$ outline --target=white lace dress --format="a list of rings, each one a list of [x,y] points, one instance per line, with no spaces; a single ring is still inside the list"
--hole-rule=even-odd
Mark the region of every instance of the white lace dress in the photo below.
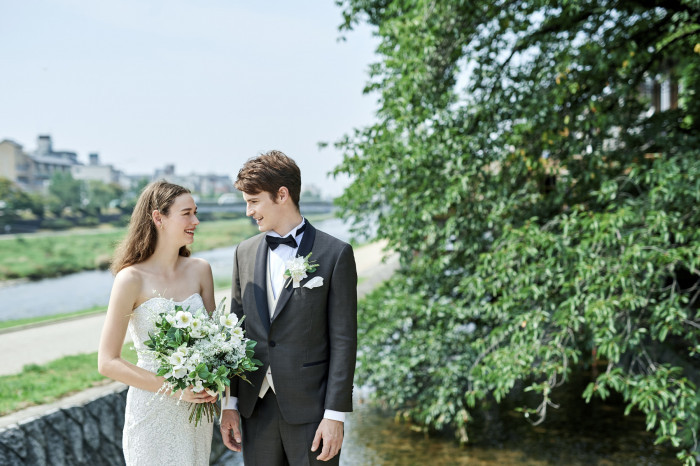
[[[127,396],[123,437],[123,448],[126,465],[168,465],[172,466],[185,465],[209,465],[213,424],[204,418],[197,427],[188,421],[190,403],[182,402],[178,405],[177,398],[167,397],[161,400],[162,396],[130,386]],[[162,311],[177,304],[194,311],[204,306],[200,294],[194,294],[184,301],[176,302],[162,298],[152,298],[135,309],[129,323],[129,331],[139,356],[137,365],[152,372],[157,372],[157,363],[145,352],[149,349],[142,343],[149,339],[148,332],[153,330],[155,318]]]

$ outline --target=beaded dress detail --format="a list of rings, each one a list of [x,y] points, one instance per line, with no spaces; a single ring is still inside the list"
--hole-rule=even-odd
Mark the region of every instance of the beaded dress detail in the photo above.
[[[178,398],[157,394],[130,386],[127,394],[123,440],[123,447],[126,464],[130,466],[135,465],[208,465],[212,438],[213,422],[208,422],[205,416],[197,427],[189,421],[190,403],[182,401],[178,404]],[[135,348],[138,354],[138,366],[155,373],[158,365],[143,342],[149,339],[149,332],[155,330],[155,321],[159,313],[178,305],[193,312],[204,307],[200,294],[193,294],[181,303],[158,297],[149,299],[134,310],[129,322],[128,328]]]

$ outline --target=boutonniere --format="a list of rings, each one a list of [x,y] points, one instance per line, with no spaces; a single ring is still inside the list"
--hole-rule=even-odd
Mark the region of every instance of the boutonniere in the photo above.
[[[293,288],[299,288],[301,280],[307,277],[307,272],[311,273],[315,272],[318,266],[318,263],[310,261],[311,252],[305,257],[302,256],[296,257],[286,262],[286,269],[283,276],[288,279],[285,284],[285,289],[291,281],[293,284]],[[311,288],[322,285],[323,281],[322,277],[316,277],[308,282],[305,286],[309,285],[309,283],[314,282],[313,286],[308,286]],[[320,284],[316,279],[320,279]]]

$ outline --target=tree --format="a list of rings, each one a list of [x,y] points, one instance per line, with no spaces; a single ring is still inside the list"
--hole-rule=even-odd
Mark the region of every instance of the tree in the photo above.
[[[613,391],[621,394],[628,408],[646,413],[647,429],[679,449],[679,458],[690,464],[698,453],[700,341],[700,7],[696,0],[436,1],[343,0],[344,31],[364,20],[377,29],[381,61],[372,66],[366,91],[380,95],[376,124],[356,130],[336,143],[346,154],[334,173],[350,175],[354,181],[338,201],[345,214],[383,238],[402,256],[402,271],[366,301],[360,315],[359,381],[376,387],[376,394],[430,428],[452,429],[466,442],[469,412],[490,396],[502,401],[520,381],[540,399],[523,410],[537,424],[555,403],[558,388],[575,373],[590,370],[593,378],[582,396],[607,398]],[[665,81],[679,94],[664,111],[643,90]]]
[[[52,196],[60,201],[59,213],[63,207],[68,207],[75,210],[82,208],[82,184],[79,180],[75,180],[72,176],[70,172],[57,172],[52,173],[49,186],[49,197]],[[51,210],[56,211],[55,207]]]
[[[18,211],[25,209],[31,209],[33,206],[31,198],[14,183],[10,180],[0,176],[0,225],[4,226],[19,218]]]
[[[86,208],[97,210],[97,213],[110,207],[110,203],[120,200],[124,192],[122,187],[115,183],[108,184],[97,180],[89,180],[84,183],[85,191],[85,197],[87,201]]]

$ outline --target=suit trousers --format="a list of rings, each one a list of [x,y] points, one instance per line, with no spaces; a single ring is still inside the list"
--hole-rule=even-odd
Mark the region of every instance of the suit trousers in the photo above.
[[[340,453],[329,461],[325,462],[315,459],[322,451],[322,443],[315,452],[311,452],[311,446],[320,421],[306,424],[289,424],[283,419],[274,393],[270,388],[262,399],[258,399],[252,414],[249,418],[242,418],[242,450],[245,466],[288,466],[339,465]]]

